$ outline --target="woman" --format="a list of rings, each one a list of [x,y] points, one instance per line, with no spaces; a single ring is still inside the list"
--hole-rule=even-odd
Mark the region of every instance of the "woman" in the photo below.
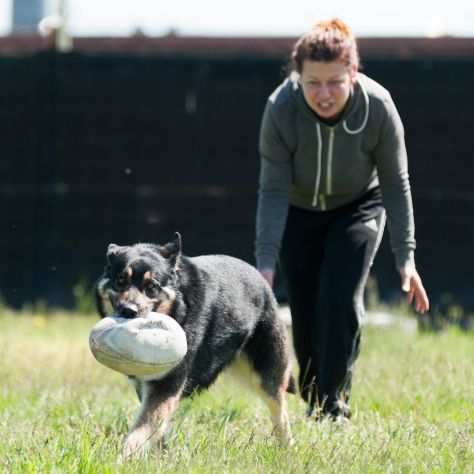
[[[414,261],[415,242],[413,209],[408,174],[403,125],[389,93],[380,85],[358,71],[359,61],[356,41],[347,25],[338,18],[318,23],[297,41],[292,52],[293,72],[271,95],[265,107],[260,136],[261,170],[257,218],[256,255],[258,268],[269,283],[273,283],[275,265],[279,256],[287,287],[292,320],[294,346],[300,369],[299,383],[302,397],[309,405],[309,412],[334,418],[350,416],[348,402],[353,366],[359,350],[361,317],[364,311],[363,295],[370,267],[382,237],[386,211],[391,244],[403,291],[421,314],[429,309],[429,302]]]

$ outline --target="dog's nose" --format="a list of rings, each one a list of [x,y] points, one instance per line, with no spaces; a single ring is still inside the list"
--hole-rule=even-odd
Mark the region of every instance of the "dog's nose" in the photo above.
[[[131,319],[136,317],[138,313],[138,308],[135,304],[129,303],[125,304],[121,304],[118,309],[119,309],[119,315],[124,318]]]

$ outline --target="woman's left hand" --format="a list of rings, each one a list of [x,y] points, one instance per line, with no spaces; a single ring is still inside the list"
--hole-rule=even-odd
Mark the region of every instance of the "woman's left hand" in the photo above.
[[[407,300],[408,304],[414,303],[415,310],[420,313],[425,313],[429,308],[429,300],[419,275],[415,267],[407,267],[400,269],[402,291],[407,294]]]

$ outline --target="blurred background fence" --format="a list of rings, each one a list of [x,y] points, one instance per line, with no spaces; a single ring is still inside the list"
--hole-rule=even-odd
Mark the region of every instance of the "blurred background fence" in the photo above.
[[[7,304],[17,307],[40,299],[57,306],[72,306],[72,287],[80,281],[93,282],[103,269],[106,245],[111,242],[125,244],[139,241],[164,242],[177,230],[183,234],[185,254],[226,253],[253,262],[254,220],[259,163],[257,144],[260,120],[266,98],[283,77],[284,55],[278,54],[153,53],[145,54],[77,51],[66,54],[45,51],[0,56],[0,94],[1,166],[0,199],[2,263],[0,269],[0,293]],[[449,297],[469,308],[474,305],[471,283],[473,278],[474,205],[473,166],[474,54],[457,57],[398,57],[370,56],[363,61],[365,72],[386,86],[392,93],[405,124],[417,228],[417,263],[433,301]],[[373,271],[382,298],[388,300],[398,295],[399,284],[386,234]]]

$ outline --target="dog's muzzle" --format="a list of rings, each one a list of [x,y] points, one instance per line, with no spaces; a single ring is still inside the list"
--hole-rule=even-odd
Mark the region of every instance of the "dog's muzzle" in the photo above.
[[[124,304],[120,304],[117,309],[120,317],[131,319],[135,318],[138,314],[138,306],[135,304],[131,303],[128,303]]]

